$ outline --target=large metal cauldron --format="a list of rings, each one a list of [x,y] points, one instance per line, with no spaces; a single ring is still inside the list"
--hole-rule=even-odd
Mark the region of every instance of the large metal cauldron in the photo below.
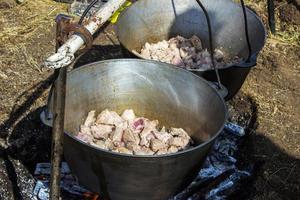
[[[140,0],[134,4],[121,14],[118,20],[117,29],[117,33],[120,43],[129,51],[131,55],[142,58],[139,54],[132,52],[133,50],[139,51],[146,42],[157,42],[178,35],[189,37],[196,35],[202,39],[204,47],[208,47],[209,41],[208,28],[205,16],[203,12],[195,0]],[[237,55],[246,59],[248,56],[248,49],[245,32],[243,14],[241,6],[229,0],[201,0],[209,15],[212,27],[213,44],[215,48],[221,48],[229,55]],[[228,94],[226,100],[230,99],[238,92],[251,68],[256,65],[257,55],[264,45],[266,33],[262,22],[253,11],[247,9],[249,36],[252,49],[251,61],[247,63],[244,61],[237,64],[227,66],[226,68],[219,70],[222,84],[228,89]],[[207,71],[194,72],[210,81],[216,81],[216,76],[212,69]]]
[[[64,156],[72,171],[78,178],[81,184],[92,191],[97,192],[113,200],[164,200],[180,191],[194,179],[204,159],[214,140],[222,130],[227,117],[227,111],[223,100],[215,89],[210,86],[205,80],[185,70],[164,63],[135,59],[124,59],[120,60],[109,60],[86,65],[69,72],[67,78],[65,118]],[[106,108],[120,112],[127,108],[135,109],[137,115],[159,120],[160,124],[175,127],[181,127],[187,130],[198,146],[178,153],[158,156],[133,156],[111,152],[94,147],[82,142],[74,137],[89,111],[95,109],[99,112]]]

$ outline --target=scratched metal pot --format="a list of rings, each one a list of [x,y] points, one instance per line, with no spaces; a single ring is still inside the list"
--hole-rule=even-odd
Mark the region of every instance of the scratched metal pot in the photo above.
[[[156,42],[180,35],[188,38],[195,34],[202,40],[204,48],[208,47],[209,38],[207,25],[205,15],[195,0],[142,0],[135,3],[119,16],[117,27],[117,34],[121,45],[125,48],[127,53],[129,52],[128,56],[132,56],[142,58],[139,54],[134,53],[133,50],[139,51],[146,42]],[[212,27],[213,44],[215,48],[220,48],[228,55],[237,55],[245,60],[248,56],[248,49],[245,32],[243,14],[241,6],[235,3],[231,0],[200,0],[208,12]],[[256,14],[252,10],[247,9],[249,36],[252,49],[251,59],[249,63],[243,61],[237,64],[227,65],[224,69],[220,69],[219,71],[222,84],[227,88],[228,94],[225,99],[229,100],[238,92],[245,80],[251,68],[256,65],[257,55],[264,45],[265,42],[266,32],[262,22]],[[213,70],[193,72],[211,81],[216,81],[216,76]]]
[[[78,68],[68,73],[67,78],[65,118],[64,156],[72,171],[78,178],[81,184],[90,190],[101,194],[113,200],[159,200],[166,199],[185,188],[196,176],[211,146],[223,127],[227,117],[227,111],[223,99],[213,87],[205,80],[185,70],[160,62],[137,59],[122,59],[118,60],[110,60],[89,64]],[[107,108],[119,112],[132,107],[138,116],[144,116],[150,119],[158,119],[161,124],[170,127],[182,127],[187,131],[196,143],[196,147],[176,153],[157,156],[136,156],[110,152],[87,144],[75,138],[80,126],[90,110],[102,111]],[[50,112],[52,107],[50,102]]]

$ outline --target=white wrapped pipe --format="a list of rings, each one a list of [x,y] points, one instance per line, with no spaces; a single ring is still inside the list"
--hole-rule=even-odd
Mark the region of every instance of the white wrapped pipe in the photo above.
[[[66,42],[66,43],[61,46],[57,51],[58,52],[54,54],[45,60],[47,61],[44,62],[44,66],[50,68],[54,69],[64,67],[70,64],[74,59],[74,53],[78,50],[84,45],[84,41],[80,36],[76,35],[72,35]],[[102,5],[99,9],[89,20],[86,24],[85,27],[92,35],[111,17],[113,13],[117,10],[124,4],[126,0],[109,0],[108,2]]]

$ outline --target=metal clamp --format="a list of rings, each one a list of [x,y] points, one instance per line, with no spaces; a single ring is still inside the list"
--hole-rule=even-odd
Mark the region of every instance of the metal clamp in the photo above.
[[[85,46],[81,51],[85,52],[86,51],[92,47],[93,39],[93,37],[91,33],[83,26],[77,23],[72,22],[73,20],[73,18],[69,16],[61,14],[59,14],[56,18],[55,20],[58,28],[56,38],[57,42],[59,43],[58,46],[60,46],[68,40],[70,35],[75,34],[81,37],[83,40],[85,44]]]

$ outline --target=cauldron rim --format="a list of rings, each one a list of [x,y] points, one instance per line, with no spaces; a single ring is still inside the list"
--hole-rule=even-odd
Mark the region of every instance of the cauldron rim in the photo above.
[[[175,68],[176,70],[180,70],[184,73],[188,73],[198,79],[204,84],[207,84],[208,87],[211,88],[220,100],[220,101],[223,105],[225,111],[224,116],[224,120],[218,131],[210,138],[204,142],[194,147],[190,148],[174,153],[158,155],[137,155],[125,154],[111,151],[102,149],[98,147],[88,144],[75,137],[75,135],[66,131],[63,131],[65,135],[93,150],[96,151],[110,155],[116,156],[124,158],[151,159],[159,159],[161,158],[181,156],[184,154],[200,149],[212,142],[218,137],[223,130],[227,119],[228,119],[228,111],[224,100],[216,89],[210,85],[208,81],[207,81],[203,78],[198,76],[195,74],[184,69],[171,64],[166,63],[158,61],[141,59],[132,58],[128,59],[111,59],[100,61],[89,63],[81,66],[67,73],[71,74],[83,68],[84,67],[92,67],[99,64],[110,62],[118,62],[123,61],[128,62],[143,62],[152,63],[160,65],[164,65],[167,67],[171,68]]]

